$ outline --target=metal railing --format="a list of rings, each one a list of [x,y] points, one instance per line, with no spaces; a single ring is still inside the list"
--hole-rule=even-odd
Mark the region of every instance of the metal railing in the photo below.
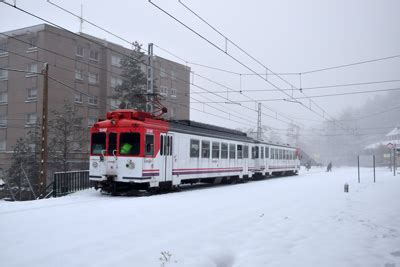
[[[71,193],[82,190],[87,189],[94,186],[93,182],[89,181],[89,173],[88,169],[83,171],[79,171],[59,172],[54,173],[53,178],[53,197],[64,196]]]

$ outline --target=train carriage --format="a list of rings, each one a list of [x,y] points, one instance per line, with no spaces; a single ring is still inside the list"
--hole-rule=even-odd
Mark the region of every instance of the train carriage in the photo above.
[[[94,124],[91,131],[90,180],[95,181],[97,187],[104,191],[114,193],[135,190],[146,190],[150,191],[162,188],[171,189],[185,183],[194,183],[199,182],[214,183],[244,181],[259,175],[263,176],[277,173],[296,174],[299,166],[298,157],[294,155],[295,148],[275,145],[256,141],[242,132],[224,128],[191,121],[165,121],[154,117],[148,113],[131,110],[117,110],[107,113],[107,119]],[[274,158],[268,157],[274,153]]]

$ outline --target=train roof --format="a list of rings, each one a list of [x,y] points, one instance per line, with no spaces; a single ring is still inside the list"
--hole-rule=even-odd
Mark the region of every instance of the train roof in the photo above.
[[[248,142],[252,142],[255,140],[250,137],[248,137],[246,133],[239,131],[226,128],[218,126],[206,124],[194,121],[186,120],[169,120],[170,126],[170,130],[172,131],[190,134],[193,134],[205,136],[219,138],[224,138],[239,141]]]

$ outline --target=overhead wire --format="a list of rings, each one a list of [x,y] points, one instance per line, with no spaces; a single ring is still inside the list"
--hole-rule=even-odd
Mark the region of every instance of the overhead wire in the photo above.
[[[4,3],[19,10],[30,15],[42,20],[46,22],[56,26],[57,27],[65,30],[79,37],[86,39],[89,39],[81,35],[71,32],[64,28],[54,23],[40,17],[27,11],[15,6],[13,6],[7,3]],[[99,26],[94,24],[95,23],[90,22],[93,25],[107,32],[109,32],[109,31]],[[90,39],[88,40],[102,46],[102,44],[98,44],[100,43],[94,41]],[[73,12],[65,11],[67,12],[71,14],[71,12],[74,16],[78,16],[77,15],[72,13]],[[204,88],[191,84],[199,88],[204,90]],[[228,99],[227,99],[230,103],[232,101]],[[142,64],[146,65],[145,63],[141,62]],[[108,48],[111,50],[113,49]],[[168,72],[167,75],[169,75]],[[54,4],[53,2],[52,4]],[[80,17],[79,15],[78,17]],[[90,21],[86,21],[88,22]],[[117,50],[116,52],[118,52]],[[160,71],[162,71],[161,69]],[[184,82],[186,82],[185,80]],[[273,118],[275,118],[274,116]],[[286,121],[285,123],[287,123]]]
[[[225,51],[214,43],[174,16],[159,6],[152,2],[152,0],[148,0],[148,2],[167,15],[189,30],[199,37],[207,42],[218,50],[222,52],[239,64],[249,70],[256,75],[277,89],[281,89],[270,81],[257,73],[257,72],[233,56],[225,50]],[[222,35],[227,42],[229,40],[232,44],[244,53],[271,72],[274,73],[262,63],[248,53],[233,42],[227,37],[221,33],[212,26],[198,15],[188,8],[188,9],[203,21],[217,32]],[[315,103],[313,104],[323,111],[323,114],[321,114],[310,107],[306,106],[303,102],[297,101],[294,103],[298,103],[305,108],[311,111],[321,117],[329,121],[334,121],[334,119],[329,119],[325,117],[325,114],[329,115],[325,110],[321,108],[318,104]],[[293,86],[293,85],[278,75],[277,76],[278,78]],[[293,97],[284,91],[280,91],[291,98]],[[338,125],[342,128],[344,126]],[[310,101],[314,101],[311,98]],[[181,4],[183,2],[179,1]]]

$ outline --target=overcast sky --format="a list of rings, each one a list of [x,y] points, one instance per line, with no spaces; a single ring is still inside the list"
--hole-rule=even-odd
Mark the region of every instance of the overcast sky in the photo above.
[[[322,68],[396,55],[400,54],[400,1],[379,0],[293,1],[284,0],[268,1],[254,0],[240,1],[184,0],[183,2],[232,40],[274,72],[281,73],[300,73]],[[174,53],[186,61],[202,64],[245,74],[251,72],[211,45],[176,22],[145,0],[127,1],[97,1],[93,0],[65,1],[53,1],[78,14],[83,3],[83,17],[102,26],[125,39],[141,42],[146,48],[149,41]],[[400,79],[400,58],[393,59],[339,69],[302,75],[301,87],[305,88],[314,86],[377,81]],[[239,105],[229,104],[210,104],[219,109],[232,114],[230,118],[243,124],[229,120],[229,115],[203,104],[192,104],[191,119],[235,128],[256,125],[257,113],[253,111],[257,105],[253,102]],[[323,119],[299,104],[286,101],[263,102],[263,124],[279,128],[287,128],[286,124],[269,116],[275,116],[274,111],[295,118],[294,123],[300,123],[307,126]],[[188,65],[195,72],[236,90],[272,90],[273,86],[255,75],[250,76],[229,74],[192,65]],[[16,0],[18,6],[75,32],[79,32],[79,20],[44,1]],[[159,1],[154,2],[202,34],[224,50],[224,39],[213,31],[182,6],[177,0]],[[330,115],[335,117],[344,109],[350,107],[358,107],[377,94],[357,95],[317,98],[313,100]],[[0,3],[0,32],[38,24],[44,22]],[[361,86],[304,90],[307,96],[347,92],[400,87],[400,83],[387,83],[373,86]],[[230,100],[266,99],[287,98],[282,92],[267,91],[228,95]],[[247,57],[229,43],[227,52],[257,72],[266,72],[261,66]],[[86,23],[82,31],[126,46],[127,44],[106,33],[92,27]],[[196,76],[195,83],[212,91],[227,90]],[[203,101],[229,101],[209,94],[193,95],[194,98]],[[300,75],[281,76],[296,87],[300,87]],[[269,81],[279,88],[288,88],[291,86],[276,78],[270,77]],[[155,47],[155,54],[183,63],[183,62]],[[193,109],[216,113],[228,119],[217,118]],[[292,96],[297,97],[304,95],[295,89]],[[320,110],[311,102],[311,108],[322,114]],[[302,103],[309,106],[311,101],[302,99]],[[192,92],[201,92],[202,90],[192,87]],[[279,120],[289,121],[279,115]],[[248,123],[243,122],[243,117],[248,118]]]

